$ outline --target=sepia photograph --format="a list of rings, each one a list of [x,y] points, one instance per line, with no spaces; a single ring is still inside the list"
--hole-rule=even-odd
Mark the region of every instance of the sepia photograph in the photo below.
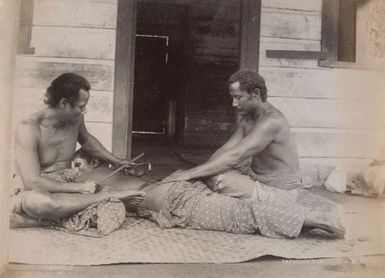
[[[293,277],[385,277],[385,0],[0,0],[0,139],[0,277]]]

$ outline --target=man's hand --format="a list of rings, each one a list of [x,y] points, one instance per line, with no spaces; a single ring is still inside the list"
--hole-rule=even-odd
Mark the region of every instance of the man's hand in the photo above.
[[[136,163],[135,161],[144,156],[144,153],[142,153],[138,155],[130,160],[118,158],[116,156],[115,159],[111,162],[117,167],[119,167],[124,165],[127,168],[131,168],[136,165]]]
[[[88,180],[86,181],[78,184],[79,186],[79,191],[77,192],[84,194],[91,194],[96,193],[96,192],[98,188],[98,184],[93,180]]]
[[[112,162],[115,167],[117,168],[123,165],[127,168],[132,168],[133,165],[135,165],[135,163],[127,160],[126,159],[122,159],[118,158]]]
[[[162,180],[162,182],[166,182],[181,181],[186,181],[192,179],[192,178],[188,170],[177,170],[170,175],[166,177]]]

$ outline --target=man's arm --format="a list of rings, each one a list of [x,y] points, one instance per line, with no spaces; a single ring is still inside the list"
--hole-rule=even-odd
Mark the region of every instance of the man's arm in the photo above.
[[[37,149],[40,133],[38,128],[35,123],[30,120],[21,122],[17,127],[15,137],[15,159],[19,174],[23,181],[26,190],[30,190],[34,189],[47,191],[54,193],[93,193],[95,189],[93,188],[91,184],[81,183],[61,183],[51,179],[41,176],[41,168]]]
[[[84,123],[84,119],[83,118],[79,128],[79,135],[78,140],[84,150],[93,156],[109,162],[115,165],[121,165],[126,163],[129,164],[127,160],[119,158],[115,156],[111,153],[92,135],[88,132]]]
[[[266,118],[257,123],[251,132],[245,137],[234,147],[217,155],[214,159],[208,161],[198,166],[188,170],[176,172],[165,179],[170,181],[175,180],[187,180],[210,176],[221,173],[227,170],[248,158],[262,151],[273,141],[280,129],[281,125],[278,119],[270,118]]]
[[[225,152],[233,148],[237,145],[239,144],[239,143],[242,139],[244,135],[242,123],[240,123],[235,131],[225,144],[223,145],[211,155],[208,161],[212,161],[213,160],[220,155]]]

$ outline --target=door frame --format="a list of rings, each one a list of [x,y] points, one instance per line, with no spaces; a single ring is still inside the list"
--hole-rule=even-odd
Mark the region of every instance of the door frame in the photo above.
[[[116,155],[122,157],[130,158],[132,151],[132,127],[133,119],[132,115],[133,105],[135,54],[135,38],[136,30],[137,0],[118,0],[115,59],[114,86],[113,121],[112,126],[112,152]],[[250,68],[258,70],[259,61],[259,57],[261,10],[261,0],[240,0],[240,7],[241,17],[239,47],[239,68]]]
[[[115,56],[114,81],[113,119],[112,126],[112,152],[119,157],[131,158],[132,132],[132,121],[134,78],[136,29],[136,18],[137,0],[118,0],[117,11],[116,43]]]

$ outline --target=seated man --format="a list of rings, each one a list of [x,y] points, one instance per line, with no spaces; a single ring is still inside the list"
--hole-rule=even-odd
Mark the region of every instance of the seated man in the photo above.
[[[111,186],[115,188],[124,188],[131,190],[142,190],[146,193],[144,201],[140,204],[137,213],[140,217],[150,218],[163,228],[173,228],[171,227],[194,229],[223,231],[234,233],[260,233],[265,236],[274,237],[295,238],[303,231],[307,230],[313,234],[331,237],[343,237],[344,229],[340,221],[338,207],[330,201],[320,196],[313,195],[310,203],[305,195],[297,200],[293,199],[284,203],[271,199],[240,199],[213,192],[203,183],[198,181],[194,183],[186,181],[176,182],[164,182],[149,184],[145,184],[138,178],[130,180],[120,172],[103,182],[104,188]],[[75,166],[82,175],[76,178],[79,181],[85,180],[91,177],[103,176],[111,170],[92,162],[92,158],[82,157],[75,157]]]
[[[126,190],[106,190],[96,193],[97,185],[94,181],[89,180],[78,183],[74,182],[74,174],[69,170],[77,142],[92,155],[116,165],[129,164],[126,160],[116,157],[105,149],[100,142],[87,131],[84,122],[84,116],[89,98],[90,85],[86,79],[74,73],[64,73],[55,79],[50,85],[46,92],[45,97],[46,108],[31,115],[19,123],[16,129],[15,142],[15,162],[16,166],[15,185],[11,200],[11,227],[29,226],[41,224],[34,220],[56,220],[69,217],[83,210],[91,205],[113,198],[135,203],[142,201],[144,196],[142,192]]]
[[[221,147],[203,164],[188,170],[180,170],[167,177],[166,180],[190,180],[200,178],[210,177],[209,184],[216,191],[238,198],[250,198],[258,195],[269,195],[269,191],[278,192],[272,187],[290,190],[303,186],[303,179],[298,174],[299,162],[296,144],[287,121],[283,114],[267,101],[267,90],[264,79],[254,70],[240,70],[232,75],[229,80],[229,90],[239,117],[238,127],[228,141]],[[248,160],[251,163],[243,163]]]
[[[296,144],[287,121],[283,114],[267,101],[267,90],[264,79],[254,70],[244,69],[236,72],[229,79],[229,92],[239,116],[239,125],[228,141],[221,147],[204,163],[188,170],[179,170],[164,179],[167,181],[183,181],[203,179],[213,191],[240,199],[251,199],[263,202],[274,202],[284,204],[303,202],[320,205],[317,196],[301,189],[309,185],[308,178],[299,175],[299,161]],[[330,209],[335,210],[340,209],[337,204],[327,201]]]

